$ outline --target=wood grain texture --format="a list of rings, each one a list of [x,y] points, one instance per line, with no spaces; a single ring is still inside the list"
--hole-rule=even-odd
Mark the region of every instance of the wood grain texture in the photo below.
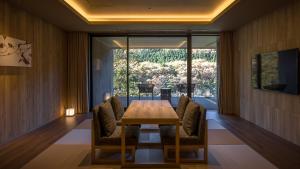
[[[235,71],[239,72],[240,100],[240,116],[245,119],[294,143],[300,146],[300,96],[286,94],[253,89],[251,86],[251,58],[257,53],[281,50],[292,48],[300,48],[300,1],[294,1],[294,2],[254,21],[244,26],[235,32],[234,38],[235,44],[235,56],[239,61],[239,68]]]
[[[169,102],[166,100],[136,100],[132,101],[122,118],[122,122],[126,123],[126,124],[130,123],[143,124],[159,124],[170,123],[174,124],[178,122],[179,122],[179,118]]]
[[[135,164],[130,164],[126,163],[125,152],[126,147],[125,132],[125,126],[129,124],[169,124],[176,125],[175,148],[175,164],[150,164],[152,168],[157,168],[170,167],[174,165],[178,167],[180,163],[180,153],[179,130],[180,123],[179,122],[179,118],[177,114],[172,107],[169,101],[165,100],[133,100],[124,114],[121,120],[121,128],[122,126],[121,135],[121,161],[122,167],[136,167],[141,168],[150,167],[146,165],[148,164],[143,164],[139,165]]]
[[[33,62],[31,68],[11,67],[0,67],[0,144],[4,143],[54,120],[63,115],[65,105],[66,105],[67,69],[65,66],[67,62],[66,47],[66,36],[65,32],[50,24],[19,9],[12,6],[5,0],[0,1],[0,34],[28,41],[33,47],[32,56]]]
[[[300,147],[258,126],[252,123],[237,116],[222,115],[215,111],[208,111],[207,115],[207,119],[213,119],[240,139],[261,155],[280,169],[299,169],[300,167],[299,158],[300,160]]]
[[[41,127],[10,142],[6,144],[0,146],[0,159],[4,159],[0,161],[0,169],[19,169],[46,149],[64,135],[66,134],[73,128],[79,124],[84,120],[88,118],[91,118],[91,114],[84,114],[80,115],[77,115],[73,117],[62,117],[55,120]]]

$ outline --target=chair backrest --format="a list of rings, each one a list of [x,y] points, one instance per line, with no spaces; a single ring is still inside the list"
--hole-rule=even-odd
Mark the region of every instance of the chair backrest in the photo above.
[[[92,113],[93,111],[93,121],[92,126],[91,126],[93,131],[92,133],[93,135],[92,134],[92,139],[96,139],[91,141],[94,142],[98,142],[101,136],[101,125],[99,117],[99,109],[101,105],[99,105],[101,104],[97,105],[93,108]]]
[[[200,106],[200,110],[198,124],[198,134],[197,134],[199,138],[201,143],[204,143],[205,135],[206,133],[204,132],[208,132],[206,130],[206,114],[207,110],[204,106],[199,104]]]
[[[176,84],[176,86],[177,90],[181,93],[186,93],[188,89],[188,85],[185,83],[179,83],[181,84]],[[191,92],[193,93],[195,89],[196,84],[191,84]]]
[[[177,90],[181,93],[186,93],[187,91],[187,84],[185,84],[179,83],[181,84],[176,84],[176,86]]]
[[[137,84],[138,88],[140,93],[152,93],[153,92],[154,84]]]
[[[119,96],[115,95],[117,96],[112,96],[110,100],[110,102],[114,112],[115,118],[117,121],[121,120],[122,117],[124,113],[124,108],[120,99]]]
[[[187,96],[181,95],[179,99],[178,104],[176,108],[176,112],[180,119],[181,121],[182,119],[183,118],[186,107],[188,105],[189,101],[191,101]]]

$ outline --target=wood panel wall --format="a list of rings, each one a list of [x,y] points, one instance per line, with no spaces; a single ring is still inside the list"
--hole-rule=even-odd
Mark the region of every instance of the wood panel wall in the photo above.
[[[240,116],[245,119],[250,121],[296,144],[300,145],[300,96],[286,94],[253,89],[251,86],[251,57],[258,53],[281,50],[292,48],[300,48],[300,1],[295,0],[293,3],[281,8],[246,25],[236,31],[234,36],[235,42],[235,57],[240,63],[237,72],[239,72],[240,100]]]
[[[0,34],[32,42],[33,48],[32,56],[34,65],[30,68],[12,67],[0,67],[0,144],[4,143],[10,140],[39,127],[59,117],[63,114],[66,101],[67,77],[67,66],[66,33],[58,28],[11,5],[5,0],[0,0]]]

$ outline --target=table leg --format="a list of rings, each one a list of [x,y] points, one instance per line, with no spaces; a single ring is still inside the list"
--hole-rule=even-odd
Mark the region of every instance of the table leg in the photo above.
[[[176,145],[175,151],[176,149],[176,164],[178,164],[179,166],[180,162],[180,139],[179,132],[179,128],[180,126],[178,121],[176,124],[176,143],[175,147]]]
[[[122,166],[125,166],[126,160],[126,151],[125,136],[125,125],[126,124],[122,123],[121,128],[121,162]]]

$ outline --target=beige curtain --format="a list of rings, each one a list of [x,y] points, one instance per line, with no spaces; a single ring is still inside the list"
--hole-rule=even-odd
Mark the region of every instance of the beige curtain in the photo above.
[[[88,34],[80,32],[72,32],[68,34],[68,89],[68,107],[75,108],[75,113],[83,113],[88,112]]]
[[[235,69],[236,65],[234,64],[237,64],[234,59],[234,48],[233,33],[231,32],[222,32],[220,36],[219,47],[218,65],[219,75],[219,113],[224,114],[239,114],[239,106],[236,89],[237,89],[236,77]]]

